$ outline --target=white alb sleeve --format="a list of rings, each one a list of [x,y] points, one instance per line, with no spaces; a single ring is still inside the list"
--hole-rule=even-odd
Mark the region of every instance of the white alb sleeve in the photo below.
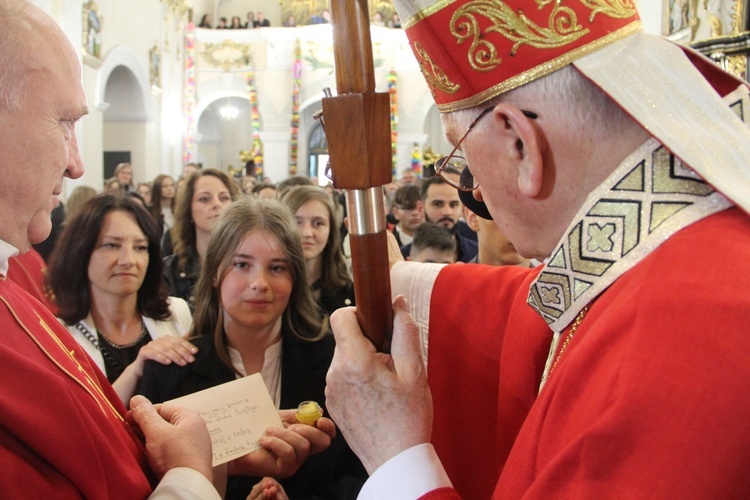
[[[440,462],[432,445],[425,443],[410,448],[393,457],[378,468],[366,482],[359,494],[358,500],[414,500],[433,490],[444,487],[453,487]]]
[[[410,261],[403,261],[395,264],[391,269],[391,289],[393,299],[398,295],[405,295],[409,304],[411,313],[419,328],[421,350],[424,363],[428,367],[429,323],[430,313],[430,303],[434,284],[440,272],[445,266],[445,264],[422,263]]]
[[[213,485],[204,475],[193,469],[182,467],[178,467],[169,470],[164,476],[153,492],[149,497],[150,500],[220,500],[221,497],[216,490]]]

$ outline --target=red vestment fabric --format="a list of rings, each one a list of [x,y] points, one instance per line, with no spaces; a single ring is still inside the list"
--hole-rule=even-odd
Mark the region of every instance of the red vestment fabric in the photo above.
[[[2,280],[0,286],[0,375],[3,386],[0,396],[0,488],[5,498],[56,498],[126,499],[145,498],[151,493],[147,460],[141,444],[121,417],[126,410],[106,379],[76,342],[49,311],[10,280]]]
[[[6,277],[16,283],[44,305],[51,311],[53,315],[57,316],[57,308],[55,304],[45,292],[45,281],[46,265],[40,254],[31,246],[27,252],[10,258],[8,271]]]
[[[431,301],[429,352],[429,377],[435,408],[433,443],[456,489],[440,489],[423,496],[428,499],[473,498],[742,498],[750,498],[750,390],[750,217],[734,207],[680,230],[612,284],[593,303],[541,393],[537,392],[552,334],[526,302],[529,283],[538,271],[449,265],[436,280]]]

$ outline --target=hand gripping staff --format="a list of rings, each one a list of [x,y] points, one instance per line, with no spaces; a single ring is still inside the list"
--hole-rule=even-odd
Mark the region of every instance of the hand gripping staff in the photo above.
[[[334,188],[346,190],[355,295],[358,321],[363,331],[379,351],[389,353],[393,319],[382,186],[391,182],[392,172],[389,93],[376,93],[367,0],[331,0],[334,54],[336,74],[337,96],[323,98],[322,105]]]

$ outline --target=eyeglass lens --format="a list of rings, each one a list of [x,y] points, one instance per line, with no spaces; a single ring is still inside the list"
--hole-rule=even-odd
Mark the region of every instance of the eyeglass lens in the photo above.
[[[445,178],[448,182],[461,189],[472,190],[476,188],[474,177],[468,166],[468,164],[464,158],[460,156],[453,156],[449,158],[445,157],[438,160],[436,167],[440,173],[441,177]],[[456,174],[458,177],[458,182],[454,181]]]
[[[459,187],[465,189],[474,189],[477,187],[475,179],[471,171],[468,166],[464,161],[465,168],[462,169],[459,179]]]

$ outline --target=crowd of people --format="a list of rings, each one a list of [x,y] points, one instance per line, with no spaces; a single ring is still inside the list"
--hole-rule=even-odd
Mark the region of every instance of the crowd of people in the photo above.
[[[337,309],[356,305],[346,247],[345,199],[332,185],[318,187],[310,178],[296,174],[275,184],[253,177],[233,178],[221,170],[188,163],[177,179],[161,173],[151,181],[136,182],[132,164],[117,164],[112,180],[101,190],[79,184],[58,208],[67,208],[67,214],[57,222],[62,227],[44,260],[31,248],[22,262],[12,258],[8,275],[44,303],[110,383],[121,404],[127,409],[137,394],[156,404],[245,376],[260,373],[278,409],[292,408],[304,400],[315,400],[326,409],[325,378],[334,353],[334,340],[329,328],[329,318]],[[441,177],[419,179],[415,171],[407,168],[393,185],[383,189],[384,203],[389,203],[393,237],[414,245],[407,258],[416,262],[449,262],[476,257],[476,241],[472,255],[461,254],[462,202]],[[355,498],[368,474],[342,437],[333,439],[327,449],[303,462],[289,478],[261,473],[241,460],[219,473],[232,475],[217,487],[225,498],[263,498],[260,492],[273,490],[276,498]],[[36,269],[36,279],[20,279]],[[436,247],[443,251],[440,257],[433,257]]]
[[[159,403],[259,372],[278,410],[296,407],[301,401],[317,401],[325,411],[325,377],[335,350],[328,318],[336,309],[356,304],[341,240],[346,231],[338,191],[314,185],[309,177],[292,176],[276,184],[249,177],[234,179],[221,170],[188,163],[178,179],[162,173],[149,182],[135,182],[133,165],[122,163],[114,168],[113,185],[99,190],[79,184],[56,209],[69,209],[57,223],[61,228],[55,241],[44,241],[51,249],[44,260],[34,249],[10,260],[8,277],[40,300],[101,373],[124,408],[133,408],[134,396],[143,395],[152,403]],[[363,466],[340,435],[319,453],[295,464],[294,474],[279,474],[241,458],[212,473],[218,492],[225,498],[355,498],[367,476]]]
[[[259,12],[247,11],[244,22],[239,15],[235,15],[228,18],[222,15],[215,25],[212,23],[210,14],[204,14],[197,25],[198,28],[211,29],[252,29],[262,27],[270,27],[271,23],[265,16],[263,12]],[[290,14],[282,23],[282,27],[294,27],[305,24],[311,25],[318,24],[331,24],[331,18],[330,10],[323,9],[323,10],[310,16],[307,21],[296,19],[294,15]],[[376,11],[371,20],[372,26],[377,26],[393,28],[402,28],[401,23],[398,13],[393,12],[390,18],[385,22],[382,12]]]
[[[239,15],[235,15],[228,21],[227,17],[220,17],[218,23],[214,26],[211,22],[210,14],[204,14],[201,18],[197,26],[198,28],[213,29],[252,29],[262,27],[269,27],[272,25],[261,10],[256,13],[252,11],[248,11],[245,17],[245,22]]]

